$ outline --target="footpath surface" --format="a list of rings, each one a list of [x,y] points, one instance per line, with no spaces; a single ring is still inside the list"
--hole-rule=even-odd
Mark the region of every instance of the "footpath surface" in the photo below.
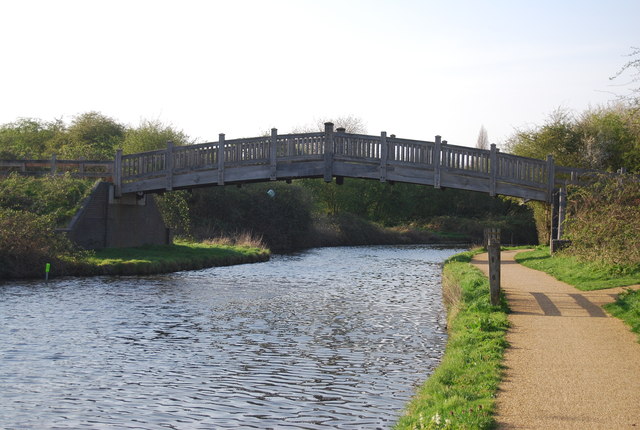
[[[622,288],[582,292],[546,274],[520,265],[513,260],[517,251],[506,251],[501,254],[501,283],[512,312],[508,317],[511,325],[506,338],[510,344],[505,354],[505,374],[497,396],[497,415],[498,429],[640,429],[640,345],[637,338],[621,320],[609,316],[600,306],[613,301]],[[471,261],[488,275],[487,254],[480,254]]]

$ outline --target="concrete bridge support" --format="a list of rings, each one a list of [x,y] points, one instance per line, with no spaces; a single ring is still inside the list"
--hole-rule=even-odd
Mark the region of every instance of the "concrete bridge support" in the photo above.
[[[91,194],[85,201],[82,207],[74,217],[65,231],[71,240],[85,249],[94,249],[128,247],[147,245],[170,244],[171,240],[170,231],[166,227],[152,195],[144,195],[138,196],[134,194],[124,195],[120,198],[114,198],[114,185],[107,182],[98,182],[94,188]]]

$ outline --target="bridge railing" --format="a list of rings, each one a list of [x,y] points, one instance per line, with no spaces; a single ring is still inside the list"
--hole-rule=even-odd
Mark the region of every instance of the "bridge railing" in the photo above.
[[[329,123],[325,132],[288,134],[279,135],[274,128],[270,136],[226,140],[224,134],[220,134],[219,141],[183,146],[168,145],[165,149],[116,157],[116,190],[124,184],[140,183],[140,186],[128,186],[126,192],[162,189],[166,182],[166,189],[172,189],[173,178],[193,172],[192,178],[181,176],[178,186],[185,187],[191,178],[197,184],[223,184],[231,181],[277,179],[282,165],[287,164],[286,176],[324,176],[325,180],[330,180],[334,174],[333,163],[343,163],[338,166],[341,176],[351,166],[360,165],[358,177],[377,177],[383,181],[390,175],[405,180],[419,179],[419,183],[431,183],[439,189],[442,179],[449,186],[488,191],[492,195],[525,188],[531,189],[536,198],[553,193],[556,172],[552,157],[545,161],[501,153],[493,144],[489,150],[450,145],[437,136],[434,142],[398,138],[394,135],[388,136],[384,132],[379,136],[347,133],[342,129],[334,130]],[[251,166],[263,166],[251,172],[224,173],[227,168],[251,168]],[[291,163],[310,163],[298,170],[292,168]],[[257,172],[270,172],[267,177],[255,176]],[[472,186],[474,181],[482,185]],[[203,176],[200,172],[210,172]]]
[[[51,159],[45,160],[0,160],[0,174],[8,174],[14,172],[24,175],[31,175],[38,176],[52,174],[62,174],[67,173],[74,177],[83,178],[110,178],[113,174],[113,161],[97,160],[74,160],[58,159],[55,154]]]

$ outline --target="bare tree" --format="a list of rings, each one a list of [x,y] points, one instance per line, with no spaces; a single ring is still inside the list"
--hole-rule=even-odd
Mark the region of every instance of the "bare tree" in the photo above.
[[[486,128],[482,125],[479,132],[476,144],[476,148],[485,150],[489,149],[489,145],[488,134]]]
[[[640,80],[640,48],[636,47],[631,47],[631,52],[627,55],[630,59],[615,75],[609,78],[611,80],[617,79],[629,72],[631,75],[630,80],[622,85],[626,85],[637,84]],[[630,90],[630,94],[618,96],[624,102],[629,102],[639,107],[640,107],[640,87],[634,85]]]
[[[334,124],[335,128],[345,128],[346,133],[363,134],[367,132],[365,123],[361,118],[351,115],[335,117],[326,117],[317,119],[315,125],[308,125],[294,127],[291,131],[291,133],[309,133],[319,131],[324,131],[326,122],[330,122]]]

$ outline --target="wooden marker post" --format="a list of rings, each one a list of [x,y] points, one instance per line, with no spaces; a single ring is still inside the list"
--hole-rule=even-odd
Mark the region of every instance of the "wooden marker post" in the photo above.
[[[487,236],[487,246],[489,262],[489,273],[490,295],[490,301],[492,305],[496,306],[500,304],[500,266],[501,262],[500,253],[500,229],[488,229],[485,233]]]

